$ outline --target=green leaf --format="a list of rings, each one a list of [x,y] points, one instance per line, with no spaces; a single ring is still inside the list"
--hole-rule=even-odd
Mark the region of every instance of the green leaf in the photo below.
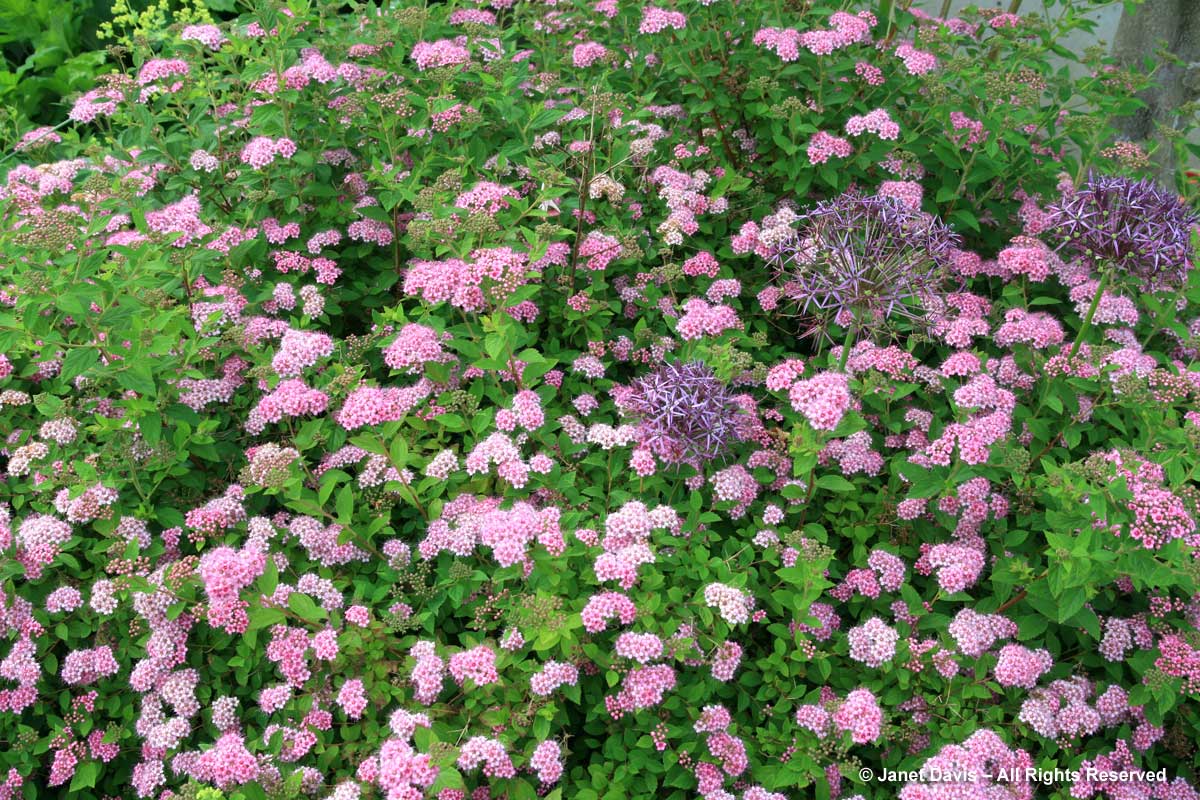
[[[352,518],[354,507],[354,493],[352,487],[348,485],[342,487],[338,493],[336,504],[336,512],[338,521],[343,524],[348,524]]]
[[[78,767],[75,772],[74,776],[70,785],[70,791],[75,792],[84,789],[95,787],[100,771],[100,765],[94,761],[88,761]]]
[[[60,375],[63,380],[69,383],[76,377],[85,373],[99,362],[100,358],[99,353],[96,349],[89,347],[79,347],[71,350],[65,357]]]
[[[311,598],[304,594],[299,592],[293,592],[289,595],[288,603],[289,608],[303,619],[307,621],[317,623],[322,621],[325,617],[325,613]]]
[[[120,386],[126,389],[137,392],[148,397],[156,397],[156,387],[149,366],[143,363],[139,363],[117,373],[117,381]]]
[[[399,468],[406,466],[408,458],[408,449],[406,439],[402,436],[396,436],[391,443],[389,450],[389,456],[392,462],[392,466]]]
[[[977,232],[981,229],[980,228],[977,216],[973,213],[964,209],[958,209],[951,213],[950,220]]]
[[[845,478],[839,475],[825,475],[817,479],[816,483],[819,488],[827,489],[834,492],[843,493],[853,492],[855,489],[855,485]]]
[[[1058,604],[1056,612],[1058,623],[1065,623],[1084,607],[1087,597],[1085,589],[1081,587],[1077,587],[1064,592],[1062,596],[1058,598]]]
[[[1019,640],[1026,641],[1037,638],[1043,634],[1048,626],[1048,621],[1044,615],[1025,615],[1017,618]]]
[[[460,415],[452,413],[438,415],[435,420],[449,431],[456,432],[466,430],[466,423]]]
[[[270,596],[274,593],[278,585],[279,572],[275,562],[273,558],[267,558],[265,568],[263,573],[258,579],[257,584],[259,591],[264,595]]]
[[[276,608],[260,607],[252,608],[249,612],[249,624],[247,629],[251,631],[260,629],[284,622],[288,619],[283,612]],[[304,597],[294,592],[289,598],[289,606],[291,598]],[[186,604],[180,603],[181,610]]]
[[[139,430],[147,443],[152,446],[156,445],[161,441],[162,423],[162,417],[155,411],[141,417],[139,421]]]
[[[57,416],[65,408],[65,404],[61,398],[47,393],[40,393],[34,396],[34,407],[44,416],[50,417]]]

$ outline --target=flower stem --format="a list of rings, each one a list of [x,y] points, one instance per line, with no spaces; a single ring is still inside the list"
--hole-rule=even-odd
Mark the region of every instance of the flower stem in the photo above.
[[[844,372],[854,340],[856,331],[855,326],[852,324],[848,327],[846,336],[844,340],[839,360],[838,367],[838,372]]]
[[[1073,361],[1077,353],[1080,348],[1084,337],[1089,329],[1094,316],[1109,280],[1109,275],[1106,271],[1102,276],[1096,290],[1090,306],[1084,318],[1082,326],[1078,333],[1070,351],[1068,361]]]

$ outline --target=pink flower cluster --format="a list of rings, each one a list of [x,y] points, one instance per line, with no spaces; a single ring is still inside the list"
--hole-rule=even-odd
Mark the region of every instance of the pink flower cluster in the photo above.
[[[553,553],[560,553],[565,546],[559,525],[560,513],[558,508],[551,506],[538,510],[526,502],[518,502],[510,509],[499,509],[499,498],[479,498],[463,494],[445,505],[441,517],[429,523],[426,536],[417,547],[422,558],[429,560],[445,550],[463,557],[471,555],[479,544],[489,547],[495,559],[503,568],[528,561],[528,549],[533,542],[540,543]]]
[[[509,199],[519,197],[517,193],[510,188],[490,181],[481,181],[471,189],[458,195],[454,202],[454,207],[468,210],[473,213],[481,213],[487,216],[492,216],[509,207]]]
[[[478,312],[486,310],[490,301],[501,301],[529,280],[531,271],[527,256],[507,247],[474,250],[470,255],[470,262],[452,258],[444,261],[415,261],[410,264],[403,286],[405,294],[420,297],[423,301],[432,305],[445,302],[465,311]]]
[[[1042,675],[1049,671],[1053,665],[1053,658],[1046,649],[1031,650],[1019,644],[1009,644],[1001,648],[994,671],[994,676],[997,682],[1006,687],[1017,687],[1032,689]]]
[[[1049,686],[1032,690],[1021,706],[1018,718],[1032,728],[1040,735],[1049,739],[1075,739],[1096,734],[1103,728],[1116,726],[1130,720],[1139,721],[1145,726],[1142,707],[1130,707],[1126,691],[1117,685],[1112,685],[1091,703],[1095,688],[1091,682],[1080,676],[1074,676],[1070,679],[1053,681]],[[1138,743],[1151,732],[1140,726],[1133,739]]]
[[[205,751],[194,760],[190,775],[198,780],[211,783],[221,789],[227,789],[237,785],[243,785],[254,781],[259,773],[258,762],[246,747],[244,738],[241,734],[232,731],[222,735],[210,749]]]
[[[1189,547],[1200,547],[1200,538],[1196,523],[1183,499],[1165,487],[1166,474],[1161,466],[1136,455],[1113,450],[1105,454],[1105,460],[1115,465],[1115,474],[1125,478],[1128,490],[1134,495],[1126,504],[1134,519],[1128,524],[1128,535],[1148,549],[1156,549],[1175,539],[1182,539]]]
[[[740,330],[742,325],[737,313],[732,307],[722,304],[710,304],[703,299],[692,297],[683,304],[683,315],[676,324],[676,331],[681,339],[689,341],[707,337],[715,337],[727,330]]]
[[[124,100],[123,92],[113,88],[99,88],[88,91],[77,99],[68,115],[69,120],[80,123],[89,123],[102,116],[111,116],[116,113],[118,103]]]
[[[1138,323],[1140,316],[1135,302],[1131,299],[1105,290],[1102,294],[1092,318],[1092,325],[1112,325],[1121,324],[1133,327]],[[1099,281],[1091,278],[1072,287],[1069,294],[1070,298],[1075,304],[1076,311],[1082,319],[1086,314],[1099,287]]]
[[[606,707],[613,719],[619,719],[626,713],[655,706],[662,702],[666,693],[674,689],[677,680],[675,670],[664,664],[633,668],[626,673],[618,693],[605,698]]]
[[[562,761],[561,749],[557,742],[552,740],[547,740],[538,744],[530,758],[529,767],[535,771],[541,784],[547,786],[554,784],[561,778],[564,768]]]
[[[387,797],[419,797],[424,795],[424,790],[436,783],[441,769],[432,763],[429,754],[416,751],[410,741],[417,726],[428,728],[432,725],[427,715],[398,710],[391,716],[390,727],[396,738],[387,739],[380,748],[378,757],[365,760],[360,765],[357,776],[361,780],[377,784],[385,792]],[[346,792],[339,796],[340,789],[329,795],[329,800],[358,800],[360,795],[356,784],[348,782],[341,785],[352,789],[354,793]]]
[[[1050,276],[1057,257],[1049,248],[1037,240],[1024,237],[1017,237],[1011,246],[1001,251],[997,256],[997,265],[1010,276],[1023,275],[1033,282],[1042,282]]]
[[[433,42],[420,42],[415,45],[411,53],[411,57],[421,71],[439,67],[453,66],[467,63],[471,57],[466,47],[454,40],[443,39]]]
[[[956,798],[1004,797],[1008,800],[1033,800],[1035,783],[1025,779],[1026,770],[1034,767],[1033,757],[1024,750],[1010,749],[995,732],[982,728],[971,734],[961,745],[955,744],[946,745],[920,767],[921,775],[930,775],[929,782],[909,782],[899,791],[899,800],[949,800]],[[1007,780],[1000,780],[1001,775],[1014,776]]]
[[[315,364],[319,360],[333,354],[334,343],[332,337],[322,332],[301,330],[289,328],[281,339],[279,347],[271,363],[277,375],[284,378],[294,378],[299,376],[303,370]]]
[[[600,61],[602,61],[608,56],[608,50],[605,46],[593,41],[589,41],[581,44],[575,45],[572,52],[572,63],[577,68],[587,68]]]
[[[704,597],[705,603],[708,607],[717,609],[722,619],[731,625],[738,625],[748,623],[754,607],[754,600],[753,596],[729,585],[718,583],[711,583],[704,588]]]
[[[906,207],[913,210],[920,210],[924,192],[920,183],[913,181],[882,181],[876,194],[881,197],[890,197],[898,199]]]
[[[353,678],[345,681],[339,690],[336,700],[337,704],[346,714],[349,719],[356,720],[361,717],[368,704],[368,700],[362,679]]]
[[[948,631],[958,647],[964,655],[977,658],[992,647],[999,640],[1015,637],[1018,631],[1016,623],[999,614],[981,614],[968,607],[959,611],[948,627]]]
[[[352,222],[347,228],[347,237],[352,240],[373,243],[382,247],[391,245],[395,238],[395,232],[392,226],[386,222],[372,218],[363,218]]]
[[[645,664],[658,659],[662,657],[664,649],[662,640],[656,634],[642,634],[631,632],[626,632],[619,635],[614,644],[614,652],[621,657],[631,659],[641,664]]]
[[[882,733],[883,712],[875,695],[869,689],[861,688],[850,692],[833,713],[831,719],[836,728],[850,732],[852,741],[857,744],[864,744],[877,740]]]
[[[781,29],[768,27],[758,30],[753,37],[753,44],[767,49],[774,53],[785,62],[792,62],[798,60],[800,55],[799,48],[802,37],[801,33],[794,29]]]
[[[490,778],[511,778],[516,776],[516,771],[503,744],[498,740],[476,735],[462,745],[457,763],[460,769],[473,770],[482,765],[484,775]]]
[[[205,554],[201,559],[197,570],[203,582],[208,602],[208,620],[211,625],[231,633],[245,632],[249,622],[246,610],[249,604],[240,597],[241,590],[249,586],[263,573],[266,563],[266,554],[256,547],[248,544],[239,551],[225,545]]]
[[[172,243],[174,247],[182,248],[211,233],[212,229],[201,221],[199,195],[191,194],[176,202],[145,214],[146,223],[150,230],[163,234],[180,234]]]
[[[744,649],[736,642],[727,639],[717,649],[712,659],[711,672],[714,679],[724,682],[732,680],[742,659]]]
[[[607,628],[609,619],[616,618],[620,624],[625,625],[631,624],[637,616],[637,609],[634,603],[625,595],[618,592],[604,592],[591,596],[581,612],[584,628],[587,632],[595,634],[603,631]]]
[[[849,630],[847,635],[850,647],[850,657],[870,667],[876,668],[891,660],[895,655],[899,634],[877,617],[873,617],[865,623]]]
[[[477,687],[498,682],[499,678],[495,665],[495,652],[482,644],[471,649],[454,654],[449,661],[449,670],[454,680],[461,686],[470,678]]]
[[[950,113],[950,120],[953,131],[950,138],[961,148],[968,149],[986,140],[988,135],[982,122],[972,119],[960,112],[955,111]]]
[[[102,678],[112,676],[118,672],[119,666],[113,655],[111,648],[106,645],[89,650],[76,650],[68,653],[64,659],[59,673],[62,680],[67,684],[77,686],[92,683]]]
[[[829,17],[830,29],[809,31],[800,35],[800,44],[816,55],[826,55],[854,44],[871,42],[870,30],[877,24],[877,20],[871,12],[864,11],[854,15],[839,11]]]
[[[433,703],[442,689],[446,668],[445,662],[436,653],[434,643],[426,641],[415,643],[410,650],[410,655],[416,659],[410,678],[414,687],[414,700],[427,706]]]
[[[182,88],[182,81],[176,81],[169,84],[162,84],[158,82],[175,77],[187,77],[190,73],[190,65],[182,59],[167,59],[157,58],[148,60],[141,66],[136,79],[137,85],[143,87],[139,95],[139,101],[144,103],[159,92],[173,93]]]
[[[184,41],[196,41],[217,52],[229,41],[215,24],[195,24],[186,26],[181,33],[180,38]]]
[[[937,57],[930,53],[916,49],[909,43],[905,42],[898,45],[895,49],[894,54],[903,61],[906,69],[911,75],[923,75],[936,69],[938,65]]]
[[[642,17],[639,27],[639,32],[643,34],[656,34],[665,29],[683,30],[686,26],[687,19],[683,13],[652,6],[647,6],[642,9]]]
[[[241,161],[255,169],[260,169],[271,164],[277,156],[286,159],[295,154],[297,149],[295,144],[291,139],[285,138],[273,139],[263,136],[252,138],[243,148],[240,155]]]
[[[853,115],[846,121],[846,132],[853,136],[858,136],[864,133],[872,133],[882,140],[895,140],[899,138],[900,132],[899,125],[892,120],[887,110],[879,108],[862,115]]]
[[[922,560],[936,572],[938,583],[943,591],[951,594],[964,591],[976,583],[985,564],[985,555],[977,548],[962,544],[939,544],[930,548]]]
[[[846,438],[831,440],[820,453],[818,463],[827,464],[831,459],[837,462],[843,475],[850,476],[861,473],[872,476],[879,474],[884,465],[883,456],[873,449],[870,434],[866,431],[857,431]]]
[[[870,690],[862,688],[851,691],[840,703],[833,692],[826,687],[822,692],[822,703],[801,705],[794,714],[797,725],[813,732],[822,740],[835,731],[850,731],[855,744],[864,744],[877,740],[882,733],[884,716],[876,697]]]
[[[582,263],[584,268],[590,271],[603,271],[615,260],[621,257],[623,250],[616,237],[596,231],[591,231],[580,244],[578,250],[578,257],[588,259]]]
[[[1078,769],[1079,777],[1070,787],[1071,797],[1088,798],[1093,797],[1146,799],[1153,798],[1165,800],[1200,800],[1200,794],[1182,777],[1177,777],[1167,783],[1152,779],[1153,771],[1136,763],[1125,739],[1118,739],[1113,751],[1083,761]]]
[[[496,416],[496,424],[499,429],[506,432],[513,432],[518,426],[529,431],[536,431],[545,424],[545,416],[540,397],[534,392],[530,390],[521,390],[514,395],[511,409],[501,409]]]
[[[853,150],[849,141],[843,138],[837,137],[823,131],[818,131],[812,138],[807,147],[807,155],[811,164],[816,165],[823,164],[832,157],[846,158],[852,154]]]
[[[360,387],[352,391],[336,414],[334,419],[346,430],[353,431],[366,426],[372,426],[402,419],[428,397],[433,387],[427,379],[422,378],[418,383],[408,387],[379,388],[375,387]]]
[[[1016,344],[1027,344],[1037,350],[1042,350],[1064,342],[1065,333],[1060,322],[1044,311],[1031,313],[1019,308],[1012,308],[1005,313],[1004,322],[994,334],[994,342],[1001,347],[1011,347]]]
[[[44,567],[52,563],[59,553],[62,545],[68,541],[72,534],[72,528],[69,523],[49,515],[33,514],[22,521],[13,539],[17,545],[16,558],[24,566],[27,579],[35,580],[40,578]]]
[[[451,340],[451,335],[447,333],[439,333],[430,327],[414,323],[409,323],[402,327],[395,339],[383,349],[383,360],[391,369],[411,374],[419,372],[424,364],[451,361],[454,357],[444,351],[443,345]]]
[[[821,372],[810,378],[798,380],[789,388],[789,397],[792,408],[803,414],[814,429],[829,431],[836,429],[843,416],[852,404],[848,374],[835,372]]]
[[[287,418],[317,415],[324,413],[328,405],[328,397],[324,392],[308,386],[303,380],[297,379],[282,380],[272,391],[263,396],[246,418],[245,429],[252,434],[261,433],[268,424],[277,423]]]
[[[545,697],[561,686],[566,685],[575,686],[578,679],[578,670],[574,665],[551,660],[544,663],[540,671],[531,676],[530,682],[531,690],[535,695]]]
[[[713,279],[718,275],[719,263],[710,252],[703,251],[683,261],[682,270],[685,275],[692,276],[705,276]]]

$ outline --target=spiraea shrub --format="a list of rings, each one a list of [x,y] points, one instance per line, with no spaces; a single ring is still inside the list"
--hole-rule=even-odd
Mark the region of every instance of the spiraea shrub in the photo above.
[[[233,21],[169,26],[108,52],[110,70],[55,127],[20,132],[0,164],[0,797],[385,800],[951,798],[1197,798],[1200,588],[1197,584],[1200,306],[1192,197],[1145,179],[1152,152],[1116,137],[1104,119],[1133,110],[1143,78],[1060,46],[1091,5],[1055,3],[1047,14],[976,12],[941,20],[897,4],[677,0],[493,3],[263,5]],[[1024,778],[1026,767],[1070,773],[1050,785]],[[925,768],[925,776],[888,783],[862,776]]]

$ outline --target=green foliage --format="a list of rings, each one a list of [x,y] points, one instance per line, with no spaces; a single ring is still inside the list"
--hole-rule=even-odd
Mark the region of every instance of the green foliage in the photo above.
[[[694,798],[697,763],[721,761],[695,725],[706,706],[725,706],[749,764],[724,782],[828,798],[831,773],[845,774],[841,796],[894,797],[899,787],[853,784],[858,765],[907,770],[986,727],[1045,766],[1076,767],[1132,735],[1134,716],[1086,737],[1042,737],[1020,713],[1029,692],[996,680],[997,647],[968,658],[948,626],[963,609],[1010,619],[1018,643],[1054,654],[1042,684],[1084,675],[1097,687],[1124,686],[1146,720],[1187,743],[1200,735],[1190,686],[1158,665],[1163,635],[1193,636],[1197,576],[1188,536],[1151,548],[1138,541],[1139,493],[1116,459],[1194,511],[1197,436],[1194,329],[1200,282],[1155,297],[1119,280],[1112,286],[1140,312],[1135,323],[1086,325],[1066,281],[958,274],[945,293],[962,306],[978,303],[982,329],[953,344],[929,326],[954,314],[913,307],[884,326],[821,331],[849,344],[891,347],[883,364],[848,363],[822,338],[806,339],[787,302],[769,302],[780,278],[746,230],[791,230],[791,214],[844,191],[906,180],[987,264],[1090,167],[1137,173],[1105,152],[1115,133],[1099,117],[1131,108],[1124,76],[1088,55],[1079,80],[1050,57],[1076,59],[1058,44],[1095,3],[1068,4],[1009,29],[972,12],[977,38],[922,25],[903,3],[880,3],[872,43],[786,61],[753,41],[761,28],[823,29],[841,4],[693,3],[684,29],[638,34],[643,8],[623,3],[611,19],[584,1],[499,9],[497,26],[450,24],[453,7],[292,4],[260,7],[221,27],[220,48],[180,38],[179,26],[120,7],[114,30],[132,49],[114,109],[13,160],[3,192],[0,423],[6,437],[1,578],[11,618],[36,628],[37,696],[22,715],[0,715],[1,764],[26,778],[27,795],[128,796],[160,687],[137,672],[176,644],[166,668],[198,675],[186,735],[166,751],[167,787],[198,800],[323,797],[378,756],[396,710],[430,715],[404,740],[439,769],[426,794],[487,786],[506,798]],[[665,360],[703,361],[736,398],[745,427],[713,462],[634,461],[639,433],[619,402],[627,386]],[[615,651],[621,632],[659,635],[674,682],[659,701],[611,712],[636,663]],[[795,722],[801,705],[836,706],[858,689],[870,690],[885,714],[878,735],[857,743],[840,728],[823,739]],[[497,681],[449,680],[431,703],[418,702],[412,677],[422,645],[446,659],[481,646],[496,655]],[[214,789],[174,771],[233,730],[263,773]],[[797,382],[848,364],[851,402],[831,431],[814,425],[791,392]],[[5,42],[46,57],[83,28],[32,6]],[[878,616],[896,629],[899,649],[876,668],[852,656],[847,631]],[[1050,313],[1062,339],[1046,347],[995,341],[1011,310]],[[650,520],[629,579],[603,576],[599,556],[625,535],[621,514]],[[930,444],[989,411],[1009,413],[995,442],[968,457],[960,440],[932,459]],[[1154,618],[1153,642],[1112,660],[1097,652],[1113,620]],[[474,736],[500,738],[518,774],[492,779],[459,759]],[[948,588],[928,549],[957,542],[982,558],[974,580]],[[636,619],[590,631],[582,614],[593,596],[620,590],[637,606]],[[906,563],[904,583],[884,591],[847,591],[879,550]],[[63,678],[70,655],[109,646],[121,669],[77,685]],[[55,754],[99,731],[120,749],[106,762],[91,743],[67,779],[49,784]],[[529,766],[543,741],[562,746],[565,775],[542,795]],[[735,323],[692,336],[683,323],[691,299],[726,307]],[[289,371],[282,337],[297,330],[328,335],[328,348]],[[464,35],[467,64],[417,65],[416,47]],[[846,133],[848,120],[883,107],[900,126],[896,140]],[[405,364],[387,352],[409,325],[423,326],[438,346]],[[70,519],[70,535],[31,555],[22,524]],[[958,397],[977,371],[1012,400],[981,410]],[[338,652],[276,658],[289,632],[305,641],[334,631]],[[851,154],[814,165],[807,150],[817,132],[851,139]],[[530,688],[549,660],[577,666],[578,678],[545,695]],[[755,601],[747,622],[705,597],[715,583]],[[937,57],[938,69],[914,76],[894,54],[904,40]],[[1190,778],[1191,757],[1161,746],[1144,759]],[[879,466],[842,464],[836,448],[864,438]],[[350,679],[361,679],[369,705],[359,716],[337,700]],[[80,609],[50,612],[46,598],[64,586],[84,593]],[[576,67],[572,49],[590,37],[607,48],[603,61]],[[410,408],[392,395],[349,415],[368,389],[421,394]],[[1061,365],[1074,335],[1087,342],[1090,371]],[[1153,365],[1128,370],[1114,354],[1132,338]],[[464,200],[483,183],[505,191],[489,213]],[[85,88],[81,81],[15,102],[32,118],[54,93]],[[296,380],[322,400],[299,408],[279,399]],[[414,278],[430,262],[455,291],[439,294]],[[864,59],[889,67],[882,86],[867,86],[856,67]],[[502,549],[548,511],[558,515],[512,552]],[[685,264],[703,251],[728,292]],[[500,465],[466,460],[506,445],[520,454]],[[732,644],[742,653],[732,680],[713,670]],[[518,401],[545,411],[539,423],[512,423]],[[237,698],[236,727],[217,723],[221,697]],[[952,353],[978,357],[978,370],[943,370]],[[433,537],[452,524],[472,531],[451,547]],[[291,680],[292,692],[271,712],[261,698]],[[982,126],[975,144],[951,120],[957,113]],[[593,233],[619,254],[597,268]],[[453,283],[463,263],[490,267]],[[87,493],[99,486],[116,494],[109,506]],[[36,118],[59,124],[66,108]]]
[[[60,122],[68,108],[63,105],[67,97],[91,88],[95,76],[104,65],[105,57],[96,34],[100,22],[108,16],[107,0],[57,0],[53,3],[34,0],[0,0],[0,53],[4,54],[0,68],[0,104],[23,129],[25,121],[54,124]]]

